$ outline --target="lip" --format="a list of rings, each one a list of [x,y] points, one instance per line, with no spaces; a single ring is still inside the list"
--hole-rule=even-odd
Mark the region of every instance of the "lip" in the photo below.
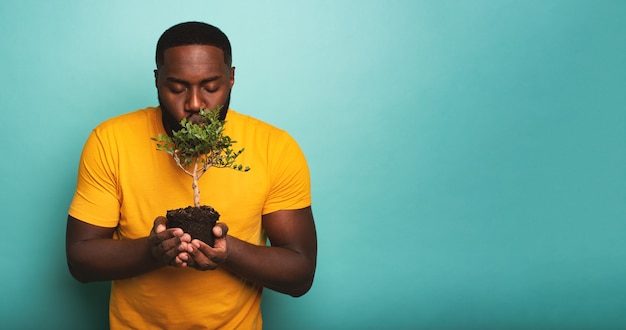
[[[195,124],[196,124],[200,123],[203,117],[196,113],[192,113],[194,114],[191,114],[186,117],[187,121],[191,122]]]

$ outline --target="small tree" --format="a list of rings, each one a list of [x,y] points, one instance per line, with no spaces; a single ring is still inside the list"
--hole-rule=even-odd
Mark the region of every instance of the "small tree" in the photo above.
[[[184,172],[192,177],[193,181],[192,186],[194,194],[194,207],[200,207],[200,191],[198,183],[199,179],[210,167],[229,168],[245,172],[251,169],[235,163],[236,158],[245,150],[233,151],[232,146],[235,142],[228,136],[223,134],[225,120],[220,120],[219,115],[221,107],[212,110],[200,109],[201,120],[195,124],[184,117],[180,123],[182,128],[173,132],[171,137],[160,132],[157,138],[151,138],[157,142],[157,149],[165,152],[172,156],[176,163]]]

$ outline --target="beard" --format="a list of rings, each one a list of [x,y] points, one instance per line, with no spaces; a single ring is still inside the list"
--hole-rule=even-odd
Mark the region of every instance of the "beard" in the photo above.
[[[158,99],[162,114],[162,119],[163,125],[168,135],[172,136],[171,135],[173,131],[177,131],[181,129],[180,121],[175,118],[169,108],[163,104],[160,94],[158,94]],[[219,116],[219,120],[223,121],[226,117],[228,110],[230,102],[230,92],[225,102],[220,109]]]

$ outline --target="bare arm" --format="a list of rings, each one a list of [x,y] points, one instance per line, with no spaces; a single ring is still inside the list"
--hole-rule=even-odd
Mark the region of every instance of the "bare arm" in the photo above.
[[[112,238],[115,228],[110,228],[95,226],[68,216],[66,234],[66,253],[69,270],[76,279],[83,282],[113,280],[133,277],[156,269],[168,264],[174,264],[183,265],[177,257],[179,253],[179,247],[183,233],[181,229],[171,229],[165,230],[165,218],[161,217],[157,218],[149,236],[134,240],[116,240]]]
[[[272,246],[257,246],[240,240],[231,236],[216,240],[215,249],[196,240],[192,242],[195,248],[190,254],[196,268],[205,269],[214,269],[219,263],[223,267],[243,278],[273,290],[296,297],[305,294],[312,285],[316,267],[317,245],[316,231],[311,208],[307,207],[299,210],[282,210],[263,216],[263,226]],[[219,235],[223,229],[218,227],[215,234]]]

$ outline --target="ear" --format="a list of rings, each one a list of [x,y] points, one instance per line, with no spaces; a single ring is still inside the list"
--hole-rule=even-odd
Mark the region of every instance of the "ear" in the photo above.
[[[158,69],[155,69],[154,71],[155,83],[155,88],[156,86],[158,90]]]
[[[230,87],[232,88],[234,84],[235,80],[235,67],[233,67],[235,66],[231,67],[230,78]]]

